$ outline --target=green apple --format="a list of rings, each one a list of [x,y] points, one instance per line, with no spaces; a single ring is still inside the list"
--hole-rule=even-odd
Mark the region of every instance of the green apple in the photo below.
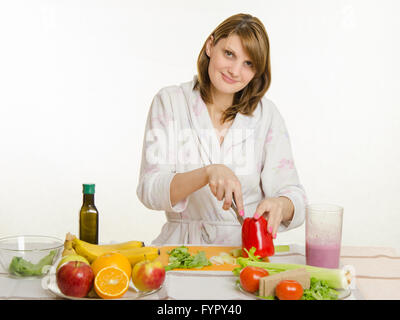
[[[56,271],[64,264],[71,261],[78,261],[83,262],[89,265],[90,267],[90,264],[87,259],[82,256],[81,256],[77,254],[69,254],[71,255],[64,256],[59,263],[57,267]]]

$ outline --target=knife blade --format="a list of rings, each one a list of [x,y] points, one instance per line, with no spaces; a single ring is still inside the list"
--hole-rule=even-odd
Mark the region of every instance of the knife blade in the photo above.
[[[243,225],[243,221],[244,221],[243,217],[239,214],[237,207],[234,200],[232,198],[231,208],[233,209],[240,224],[241,225]]]

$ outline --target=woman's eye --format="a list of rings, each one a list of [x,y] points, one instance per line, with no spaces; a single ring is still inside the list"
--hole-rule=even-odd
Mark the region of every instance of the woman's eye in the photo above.
[[[225,50],[225,55],[228,57],[233,57],[233,53],[231,51],[227,50]],[[253,66],[252,62],[249,61],[245,61],[245,64],[249,67],[253,67]]]
[[[227,50],[225,50],[225,54],[230,57],[231,55],[232,57],[232,52],[231,52]]]

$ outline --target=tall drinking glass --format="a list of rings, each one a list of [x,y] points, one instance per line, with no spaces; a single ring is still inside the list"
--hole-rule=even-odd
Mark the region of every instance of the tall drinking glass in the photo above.
[[[342,232],[343,207],[327,204],[311,204],[306,207],[306,263],[313,266],[331,268],[338,268],[339,266],[341,244]]]

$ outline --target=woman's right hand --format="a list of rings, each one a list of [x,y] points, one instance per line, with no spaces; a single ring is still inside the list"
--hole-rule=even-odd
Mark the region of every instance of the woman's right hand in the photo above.
[[[220,201],[224,199],[223,209],[228,211],[231,206],[232,200],[234,199],[238,210],[240,215],[244,216],[244,208],[242,194],[241,184],[239,180],[232,170],[226,166],[222,164],[211,164],[206,167],[206,169],[208,180],[208,184],[213,195]]]

